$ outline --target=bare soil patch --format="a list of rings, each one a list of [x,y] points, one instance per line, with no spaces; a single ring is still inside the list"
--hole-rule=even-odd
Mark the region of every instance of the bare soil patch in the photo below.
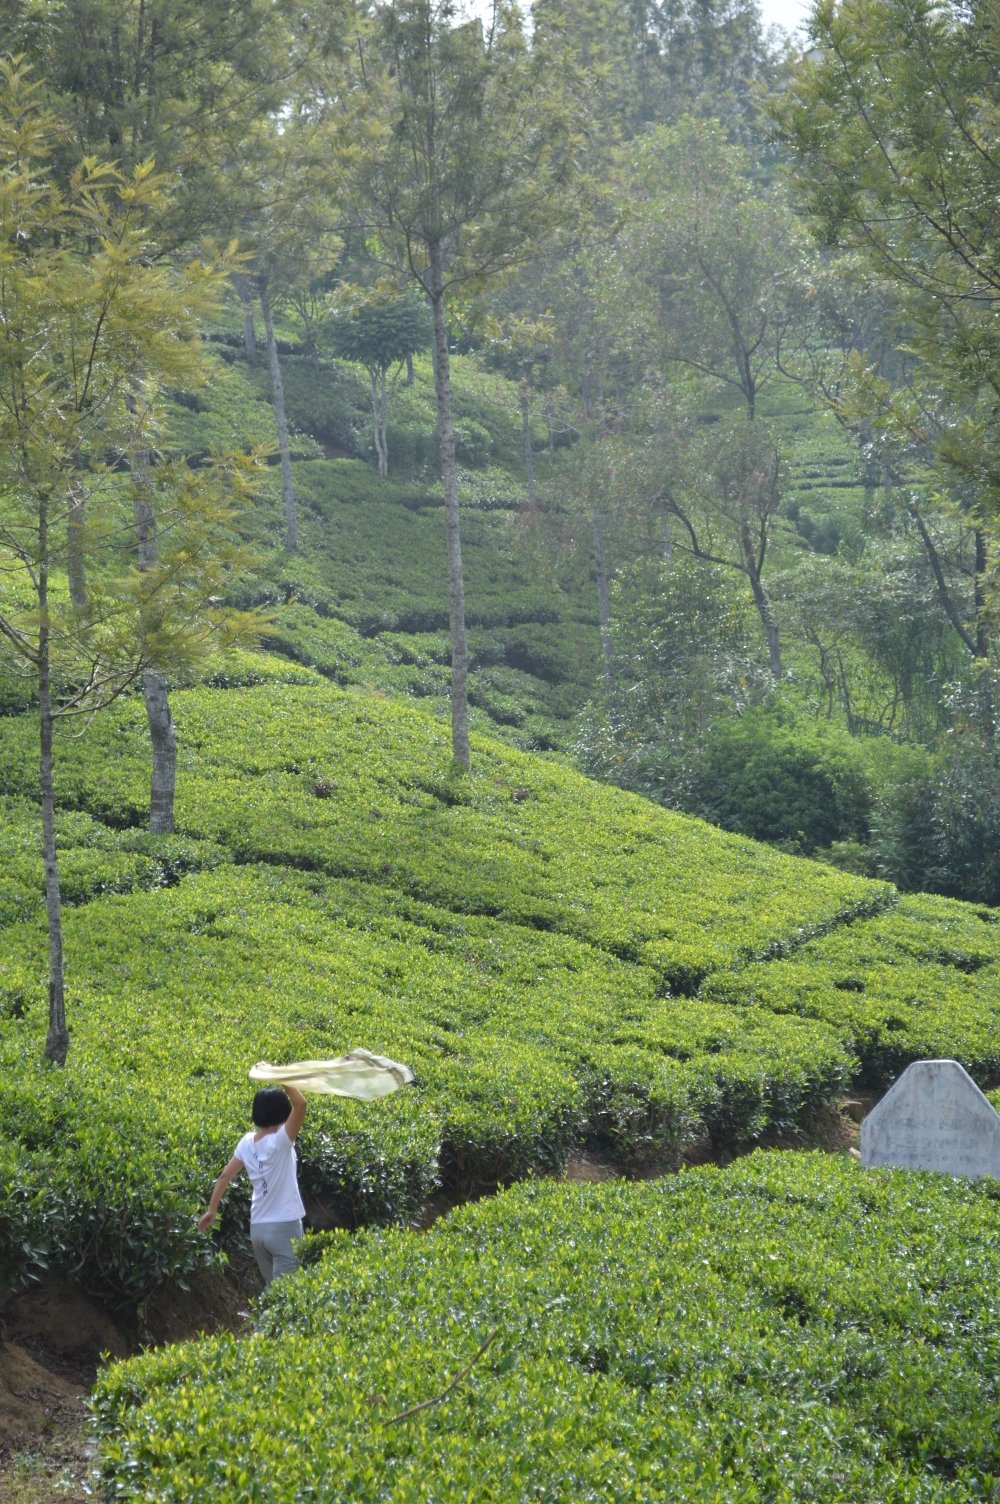
[[[229,1330],[239,1332],[245,1324],[249,1302],[263,1287],[251,1253],[240,1248],[230,1249],[230,1267],[197,1275],[185,1292],[174,1286],[154,1298],[130,1324],[62,1278],[0,1297],[0,1504],[79,1504],[94,1497],[83,1490],[96,1455],[85,1402],[103,1360],[127,1357],[144,1347]]]

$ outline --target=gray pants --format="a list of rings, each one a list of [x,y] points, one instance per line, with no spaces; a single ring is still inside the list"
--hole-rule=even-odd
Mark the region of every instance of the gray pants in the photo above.
[[[300,1265],[292,1244],[303,1237],[303,1224],[301,1220],[292,1221],[252,1223],[250,1229],[250,1237],[259,1268],[267,1285],[280,1276],[296,1272]]]

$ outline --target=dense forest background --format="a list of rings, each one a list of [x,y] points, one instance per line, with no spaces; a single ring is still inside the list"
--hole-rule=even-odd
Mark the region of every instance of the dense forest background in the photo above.
[[[451,718],[460,763],[465,700],[470,724],[730,829],[907,888],[1000,903],[1000,748],[997,741],[994,320],[992,10],[953,13],[905,1],[817,10],[806,53],[764,28],[750,0],[538,0],[530,22],[502,7],[485,26],[441,4],[362,8],[221,0],[68,0],[56,7],[11,0],[0,15],[0,53],[17,59],[50,123],[49,169],[66,184],[87,160],[112,160],[125,175],[153,160],[161,186],[144,207],[157,258],[174,267],[229,245],[224,296],[203,319],[203,379],[160,389],[154,464],[195,466],[226,445],[269,445],[265,475],[241,519],[257,561],[226,586],[231,606],[267,612],[266,645],[326,677],[424,697]],[[0,685],[9,710],[33,694],[11,670]],[[243,660],[219,674],[253,682]]]

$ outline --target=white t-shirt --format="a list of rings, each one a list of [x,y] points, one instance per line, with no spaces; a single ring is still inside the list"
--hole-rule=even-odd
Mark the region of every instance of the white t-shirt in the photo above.
[[[243,1136],[236,1148],[235,1155],[245,1166],[252,1185],[251,1224],[296,1221],[304,1216],[305,1210],[297,1185],[297,1157],[294,1144],[282,1124],[275,1132],[267,1133],[255,1142],[253,1132]]]

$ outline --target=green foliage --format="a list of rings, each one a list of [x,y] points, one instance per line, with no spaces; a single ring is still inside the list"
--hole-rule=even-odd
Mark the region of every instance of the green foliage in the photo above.
[[[355,362],[381,373],[430,345],[431,327],[426,300],[413,292],[399,297],[381,302],[363,302],[336,312],[324,323],[321,336],[338,359]]]
[[[456,774],[444,726],[400,704],[315,683],[177,691],[171,696],[180,744],[176,837],[153,838],[135,828],[145,807],[148,758],[142,702],[123,702],[59,759],[63,864],[90,902],[66,912],[66,946],[74,1049],[63,1072],[44,1070],[37,1046],[44,1023],[43,932],[29,921],[40,894],[37,822],[27,804],[32,715],[0,722],[0,779],[7,794],[0,969],[0,1102],[21,1169],[10,1193],[31,1227],[8,1254],[7,1279],[71,1262],[84,1281],[131,1301],[144,1300],[161,1272],[188,1270],[206,1255],[191,1218],[248,1110],[247,1065],[261,1056],[329,1056],[361,1043],[411,1063],[417,1086],[373,1110],[328,1103],[311,1112],[302,1143],[304,1188],[343,1225],[413,1217],[439,1180],[460,1196],[563,1167],[574,1142],[591,1138],[628,1163],[674,1159],[692,1136],[709,1131],[719,1143],[752,1141],[769,1128],[793,1128],[849,1080],[854,1061],[830,1026],[669,996],[714,971],[794,948],[805,936],[878,909],[889,895],[876,885],[813,866],[804,886],[799,863],[491,742],[478,742],[473,772]],[[130,1144],[177,1143],[176,1170],[161,1178],[141,1155],[132,1180],[112,1176],[107,1144],[90,1172],[90,1128],[115,1116]],[[116,1231],[138,1212],[156,1219],[157,1264]],[[129,1200],[143,1171],[150,1176],[149,1205]],[[39,1191],[26,1210],[15,1187],[34,1178]],[[53,1155],[66,1175],[46,1190]],[[243,1209],[236,1197],[227,1226],[233,1232]],[[75,1210],[59,1211],[72,1180]]]
[[[8,1245],[7,1280],[71,1264],[85,1283],[132,1302],[208,1257],[192,1218],[248,1113],[247,1065],[261,1056],[329,1056],[362,1043],[413,1065],[416,1086],[370,1109],[326,1101],[311,1109],[302,1143],[303,1186],[341,1226],[411,1219],[440,1182],[460,1197],[563,1167],[574,1142],[593,1141],[627,1164],[671,1163],[691,1139],[708,1132],[717,1148],[800,1127],[857,1072],[884,1082],[921,1054],[955,1054],[984,1082],[999,1073],[994,1000],[1000,941],[978,911],[946,900],[910,900],[883,914],[890,890],[722,832],[494,742],[477,739],[472,772],[455,772],[445,727],[399,701],[337,690],[314,674],[253,654],[230,655],[223,679],[236,684],[253,661],[310,682],[177,690],[172,697],[180,747],[176,837],[154,838],[136,828],[145,808],[148,771],[143,705],[127,700],[64,749],[59,763],[60,855],[78,906],[66,912],[66,943],[74,1049],[63,1072],[43,1069],[38,1046],[45,1019],[37,818],[30,803],[32,714],[0,720],[0,787],[4,794],[0,931],[0,1096],[14,1168],[0,1197],[0,1218],[22,1230]],[[169,1175],[140,1155],[123,1180],[110,1142],[94,1153],[90,1127],[115,1117],[131,1145],[177,1144]],[[156,1228],[156,1256],[119,1231],[132,1218]],[[232,1235],[246,1210],[237,1193],[224,1227]]]
[[[194,392],[173,391],[165,409],[159,441],[165,454],[196,459],[234,447],[271,446],[275,465],[277,438],[275,415],[263,373],[250,373],[242,366],[213,362],[210,383]],[[327,436],[322,418],[315,414],[311,424],[302,424],[302,414],[297,407],[290,432],[290,453],[295,460],[318,459],[322,452],[315,439]],[[284,362],[293,367],[288,376],[290,391],[296,390],[294,363]]]
[[[789,959],[709,979],[701,991],[707,1001],[768,1010],[787,1016],[815,1019],[834,1029],[846,1048],[861,1061],[862,1080],[883,1088],[914,1060],[944,1056],[959,1059],[981,1085],[988,1085],[1000,1075],[1000,929],[995,911],[928,896],[904,897],[896,908],[861,925],[854,925],[806,943]]]
[[[322,688],[275,684],[221,697],[206,688],[178,693],[172,703],[182,745],[176,814],[178,831],[228,847],[241,860],[261,860],[366,880],[444,907],[576,936],[624,959],[648,963],[671,985],[681,976],[780,952],[809,934],[878,909],[889,890],[815,865],[805,886],[795,863],[779,854],[592,783],[567,769],[483,740],[478,765],[468,777],[454,774],[440,727],[403,704]],[[148,768],[143,713],[136,701],[111,711],[85,742],[67,743],[57,776],[57,796],[64,806],[86,809],[117,826],[141,821]],[[32,730],[30,717],[17,717],[0,725],[0,792],[28,794],[31,780],[22,758]],[[319,783],[332,786],[331,797],[315,797]]]
[[[675,1156],[692,1135],[710,1128],[721,1142],[752,1140],[768,1127],[790,1128],[846,1083],[852,1063],[828,1028],[693,1003],[681,1008],[658,997],[655,975],[566,937],[453,913],[352,884],[265,867],[240,867],[191,878],[176,889],[90,904],[67,915],[74,1048],[65,1071],[53,1075],[37,1059],[45,1003],[38,985],[41,933],[23,926],[7,931],[0,946],[0,992],[8,1022],[0,1034],[0,1097],[10,1136],[37,1180],[34,1233],[5,1263],[8,1280],[72,1258],[85,1282],[134,1301],[149,1295],[150,1265],[123,1246],[90,1245],[94,1216],[128,1217],[115,1177],[103,1173],[119,1149],[105,1145],[98,1175],[89,1168],[90,1134],[113,1110],[128,1143],[176,1145],[169,1174],[142,1160],[158,1207],[158,1254],[183,1269],[200,1256],[191,1218],[249,1109],[248,1062],[266,1055],[337,1054],[360,1042],[406,1060],[417,1072],[416,1088],[372,1110],[327,1101],[314,1104],[301,1140],[303,1189],[343,1225],[415,1216],[440,1177],[452,1194],[469,1195],[529,1174],[561,1172],[574,1142],[586,1137],[607,1145],[625,1162]],[[60,1190],[48,1193],[43,1165],[55,1153],[68,1182],[75,1166],[75,1212],[59,1223]],[[239,1195],[227,1210],[230,1233],[246,1213]]]
[[[717,720],[706,739],[693,782],[692,803],[694,811],[726,829],[738,830],[761,841],[797,843],[806,853],[832,842],[866,837],[873,801],[862,747],[844,731],[827,723],[797,718],[776,705],[770,709],[751,708],[738,721]]]
[[[324,1238],[315,1268],[273,1286],[250,1338],[221,1337],[151,1353],[105,1371],[94,1397],[108,1498],[251,1500],[265,1494],[277,1504],[336,1491],[360,1500],[493,1497],[719,1504],[877,1499],[893,1504],[986,1504],[999,1466],[996,1385],[988,1355],[997,1347],[1000,1210],[995,1185],[904,1172],[867,1174],[845,1157],[758,1154],[722,1172],[708,1168],[656,1183],[576,1187],[533,1183],[464,1209],[424,1234],[391,1232]],[[499,1335],[468,1376],[441,1404],[390,1427],[388,1419],[439,1394],[493,1331]]]
[[[230,859],[224,848],[180,836],[153,835],[143,830],[111,830],[82,811],[62,811],[56,820],[56,848],[59,855],[60,892],[65,903],[78,904],[104,893],[120,893],[171,885],[187,872],[211,869]],[[37,806],[24,800],[0,799],[0,926],[44,915],[44,885],[40,816]]]
[[[795,156],[798,199],[825,244],[856,250],[874,276],[887,283],[906,329],[907,352],[918,357],[918,370],[894,391],[888,381],[859,378],[858,418],[864,412],[898,442],[912,438],[914,413],[921,412],[920,435],[951,479],[970,487],[977,504],[996,509],[998,466],[991,414],[1000,353],[992,323],[985,312],[996,285],[994,262],[996,227],[983,194],[993,170],[998,98],[992,39],[993,13],[970,12],[955,18],[931,5],[890,0],[872,9],[860,4],[818,9],[810,26],[818,65],[798,72],[788,91],[770,107],[781,135]]]

